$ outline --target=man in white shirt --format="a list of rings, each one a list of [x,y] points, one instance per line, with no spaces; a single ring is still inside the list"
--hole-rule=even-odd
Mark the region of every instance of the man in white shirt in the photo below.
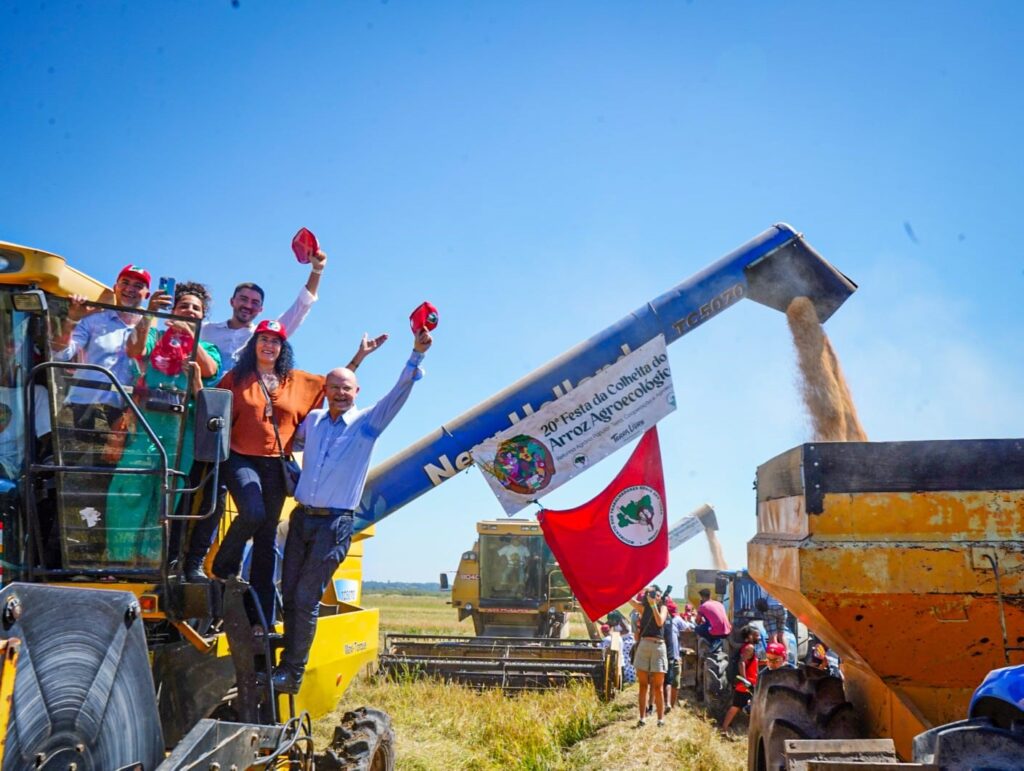
[[[263,289],[255,283],[245,282],[236,287],[230,301],[232,316],[227,321],[204,324],[201,333],[201,339],[213,344],[219,349],[223,368],[225,372],[236,364],[240,353],[254,333],[257,319],[262,312],[265,297]],[[311,257],[311,270],[306,283],[293,304],[277,319],[292,336],[303,322],[317,296],[320,279],[326,264],[327,256],[322,250]]]

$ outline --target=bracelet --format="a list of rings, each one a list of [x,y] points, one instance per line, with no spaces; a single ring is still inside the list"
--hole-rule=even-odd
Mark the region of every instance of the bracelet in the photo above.
[[[314,268],[310,271],[315,275],[319,275],[323,273],[324,269],[322,268],[316,269],[318,268]]]

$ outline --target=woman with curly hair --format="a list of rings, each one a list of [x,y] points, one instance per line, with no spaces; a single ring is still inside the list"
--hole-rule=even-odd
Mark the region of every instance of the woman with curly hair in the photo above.
[[[193,463],[193,446],[194,392],[203,385],[213,385],[220,373],[220,354],[213,344],[200,342],[196,348],[195,325],[185,320],[169,320],[164,330],[160,331],[153,327],[154,316],[145,315],[139,320],[127,341],[126,350],[145,372],[133,387],[133,396],[167,454],[169,467],[187,474]],[[157,475],[122,474],[114,477],[108,490],[106,519],[108,556],[111,561],[150,566],[159,564],[162,529],[158,517],[162,479]],[[156,468],[159,456],[157,447],[141,426],[132,426],[128,420],[122,457],[110,459],[123,468]],[[204,319],[210,305],[210,295],[205,286],[194,282],[181,282],[175,291],[171,312],[177,317]],[[153,293],[149,306],[150,311],[165,310],[172,300],[163,291]],[[182,452],[178,456],[179,437]],[[190,361],[194,349],[195,361]]]
[[[226,469],[227,487],[239,511],[221,542],[212,566],[215,578],[226,579],[239,573],[246,541],[253,540],[250,582],[257,595],[266,623],[273,624],[274,596],[275,541],[278,523],[286,496],[285,480],[280,455],[290,455],[296,429],[310,411],[319,407],[323,401],[325,377],[294,368],[294,354],[284,326],[279,321],[265,320],[259,323],[233,369],[224,376],[219,385],[233,392],[232,410],[231,452]],[[365,335],[362,344],[348,367],[354,371],[366,355],[385,341],[386,335],[369,341]],[[194,547],[208,548],[194,532],[188,562],[194,562]]]

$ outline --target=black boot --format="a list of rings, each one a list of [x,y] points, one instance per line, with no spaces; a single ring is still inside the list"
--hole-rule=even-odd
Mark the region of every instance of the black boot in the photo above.
[[[301,685],[302,675],[296,675],[288,665],[280,665],[274,668],[272,676],[272,682],[276,693],[297,694]]]
[[[186,582],[193,583],[204,583],[208,581],[208,577],[205,573],[203,567],[203,558],[187,557],[185,563],[184,576]]]

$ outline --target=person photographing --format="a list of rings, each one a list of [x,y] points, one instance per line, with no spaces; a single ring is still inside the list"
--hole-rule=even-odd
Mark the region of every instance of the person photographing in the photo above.
[[[668,658],[663,631],[668,615],[668,610],[663,601],[663,595],[657,585],[651,585],[630,601],[631,606],[639,613],[638,628],[639,641],[634,662],[639,685],[638,701],[639,709],[639,717],[636,728],[644,727],[648,696],[648,688],[652,688],[658,727],[664,726],[664,685],[665,675],[668,669]]]

